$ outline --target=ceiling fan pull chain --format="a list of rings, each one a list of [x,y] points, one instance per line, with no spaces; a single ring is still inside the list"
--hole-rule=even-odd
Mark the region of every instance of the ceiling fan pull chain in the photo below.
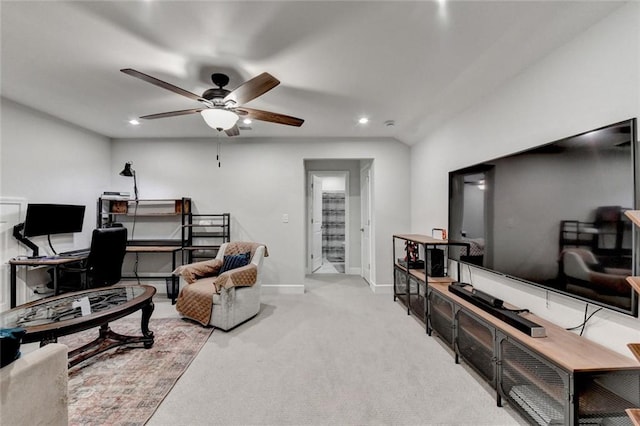
[[[217,150],[216,160],[218,161],[218,165],[219,169],[221,167],[220,156],[220,150],[221,146],[220,139],[220,132],[218,132]]]

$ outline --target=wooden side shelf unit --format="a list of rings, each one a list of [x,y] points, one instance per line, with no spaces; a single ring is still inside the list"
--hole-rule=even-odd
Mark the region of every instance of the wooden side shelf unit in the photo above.
[[[469,244],[440,239],[418,234],[395,234],[393,238],[394,280],[394,301],[399,300],[407,306],[407,314],[412,314],[425,323],[426,331],[430,333],[429,324],[426,320],[428,307],[426,299],[428,285],[432,283],[452,283],[452,279],[446,275],[446,256],[442,256],[442,276],[431,276],[430,265],[428,250],[445,247],[452,245],[460,245],[467,246]],[[415,252],[416,260],[411,260],[410,246],[419,251]],[[402,259],[398,257],[401,253]]]

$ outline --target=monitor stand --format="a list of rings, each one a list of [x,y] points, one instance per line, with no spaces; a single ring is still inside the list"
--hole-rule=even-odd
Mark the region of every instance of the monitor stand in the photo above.
[[[22,235],[21,231],[24,229],[24,222],[13,227],[13,235],[16,239],[24,244],[28,247],[33,250],[33,257],[39,256],[39,247],[31,241]]]

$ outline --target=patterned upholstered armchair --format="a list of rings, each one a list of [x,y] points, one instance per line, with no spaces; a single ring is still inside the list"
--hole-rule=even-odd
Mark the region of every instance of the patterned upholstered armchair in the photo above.
[[[215,259],[180,266],[174,271],[174,275],[179,275],[181,290],[176,303],[176,309],[183,316],[196,321],[204,325],[211,325],[226,331],[258,314],[260,307],[260,290],[262,278],[262,268],[263,258],[269,255],[265,246],[259,243],[247,242],[229,242],[221,246]]]

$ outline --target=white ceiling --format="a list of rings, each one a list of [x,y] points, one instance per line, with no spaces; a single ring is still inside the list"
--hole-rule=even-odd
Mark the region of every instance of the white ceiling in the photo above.
[[[229,1],[14,1],[1,0],[0,7],[1,21],[0,92],[3,96],[112,138],[163,137],[211,137],[217,132],[207,126],[198,114],[145,121],[138,127],[128,124],[128,120],[142,115],[199,107],[198,103],[119,72],[120,68],[133,68],[198,94],[211,87],[210,73],[223,72],[230,76],[229,90],[266,70],[283,83],[246,106],[292,115],[306,120],[301,128],[254,121],[250,130],[241,130],[242,137],[393,137],[412,145],[443,122],[463,110],[617,8],[622,3],[601,1],[429,1],[407,2],[385,1]],[[365,126],[356,123],[360,115],[370,116],[371,122]],[[384,126],[387,119],[396,121],[393,127]]]

